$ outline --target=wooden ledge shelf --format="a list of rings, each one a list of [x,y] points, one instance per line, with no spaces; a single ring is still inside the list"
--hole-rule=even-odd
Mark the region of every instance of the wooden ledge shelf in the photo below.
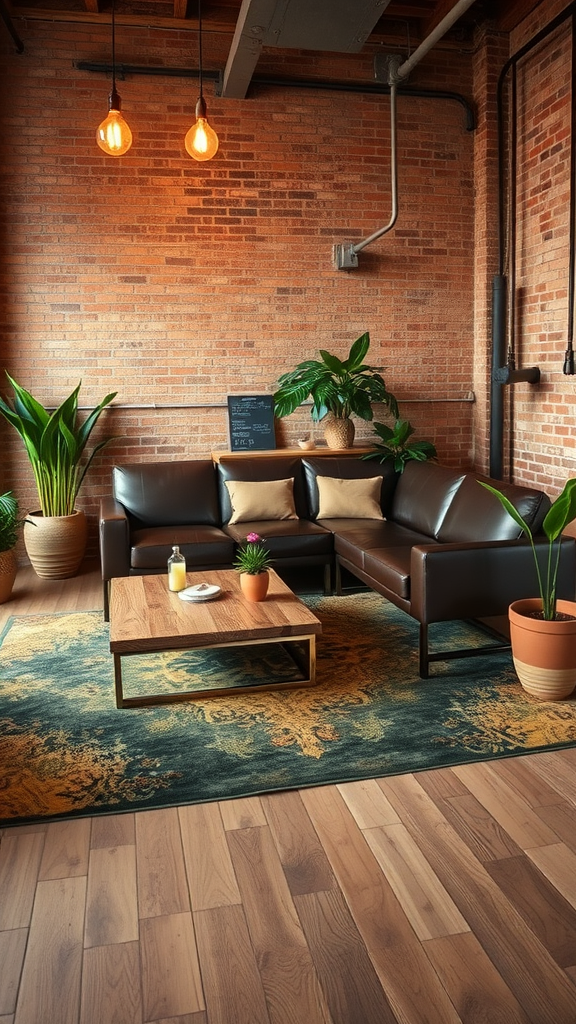
[[[289,448],[282,448],[267,450],[225,451],[212,451],[211,456],[215,463],[219,463],[222,458],[233,459],[284,457],[337,457],[363,455],[374,450],[373,446],[369,445],[364,446],[356,445],[352,448],[342,449],[333,449],[323,445],[310,449],[303,449],[299,447]]]

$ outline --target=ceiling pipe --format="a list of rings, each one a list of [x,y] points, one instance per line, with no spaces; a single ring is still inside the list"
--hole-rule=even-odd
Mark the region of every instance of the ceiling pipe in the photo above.
[[[391,107],[391,168],[392,212],[388,223],[359,243],[341,243],[333,246],[333,265],[337,270],[350,270],[358,267],[358,253],[388,232],[394,227],[398,214],[397,175],[396,108],[396,88],[409,74],[417,64],[452,26],[461,15],[473,4],[476,0],[459,0],[451,10],[406,61],[395,55],[387,56],[388,83],[390,87]]]

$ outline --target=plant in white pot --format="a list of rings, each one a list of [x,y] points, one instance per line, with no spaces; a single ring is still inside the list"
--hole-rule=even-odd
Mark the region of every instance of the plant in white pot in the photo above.
[[[569,479],[561,493],[552,504],[543,521],[542,529],[549,542],[545,551],[545,564],[541,564],[532,531],[504,493],[480,480],[481,485],[493,493],[531,542],[540,597],[515,601],[509,607],[509,617],[512,651],[515,668],[521,683],[528,693],[542,700],[560,700],[570,695],[576,685],[576,602],[557,599],[557,584],[563,531],[576,517],[576,479]]]
[[[76,573],[85,554],[87,527],[85,514],[75,507],[78,492],[96,454],[113,439],[103,439],[86,455],[86,448],[91,434],[103,410],[115,397],[117,392],[109,394],[82,421],[78,422],[78,398],[81,382],[61,405],[51,413],[7,373],[7,378],[14,391],[12,403],[0,399],[0,412],[19,434],[27,451],[37,487],[40,509],[25,517],[24,540],[28,555],[35,571],[41,578],[66,578]]]
[[[312,401],[312,420],[317,421],[326,419],[325,435],[328,446],[334,448],[348,448],[352,446],[354,437],[354,424],[350,417],[354,415],[366,421],[373,420],[372,403],[381,403],[387,406],[393,416],[398,417],[398,406],[395,398],[388,390],[379,370],[364,363],[370,344],[369,332],[365,332],[352,345],[346,359],[342,360],[324,350],[320,350],[321,360],[306,360],[300,363],[291,371],[280,376],[278,380],[279,387],[274,395],[274,413],[280,419],[292,413],[310,397]]]
[[[0,495],[0,603],[4,603],[10,598],[17,572],[17,561],[15,551],[18,535],[18,529],[20,525],[18,502],[12,491]]]

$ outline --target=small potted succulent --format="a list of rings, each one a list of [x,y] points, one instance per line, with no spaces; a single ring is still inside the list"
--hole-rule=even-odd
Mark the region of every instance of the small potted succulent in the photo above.
[[[295,369],[278,377],[279,386],[274,395],[274,412],[277,417],[282,418],[292,413],[310,397],[312,401],[312,420],[317,421],[326,419],[325,436],[328,446],[336,449],[352,447],[354,436],[354,424],[350,417],[354,415],[366,421],[373,420],[372,403],[384,403],[394,416],[398,416],[398,406],[395,398],[388,390],[379,370],[364,363],[370,344],[369,332],[365,332],[352,344],[348,356],[343,360],[324,350],[320,350],[320,360],[306,360],[298,364]]]
[[[239,545],[233,565],[235,570],[240,573],[240,583],[244,596],[251,601],[262,601],[266,596],[269,583],[269,577],[268,570],[271,564],[271,554],[259,534],[253,532],[248,534],[245,540]]]
[[[542,529],[548,540],[548,546],[543,566],[541,565],[532,532],[527,524],[503,492],[482,481],[478,482],[494,495],[528,538],[533,552],[539,597],[514,601],[509,608],[510,635],[514,665],[520,681],[527,692],[541,700],[560,700],[570,695],[576,684],[576,602],[557,599],[557,583],[563,530],[576,518],[576,479],[569,479],[559,496],[553,502],[544,519]]]

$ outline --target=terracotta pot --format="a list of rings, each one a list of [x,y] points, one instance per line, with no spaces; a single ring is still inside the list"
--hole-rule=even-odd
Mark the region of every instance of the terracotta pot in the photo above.
[[[4,603],[10,598],[17,572],[17,561],[14,549],[0,552],[0,603]]]
[[[509,617],[512,651],[515,668],[521,683],[528,693],[540,700],[560,700],[570,696],[576,685],[576,602],[561,600],[557,601],[557,610],[575,618],[551,621],[530,617],[531,612],[541,610],[542,604],[540,599],[523,599],[510,604]]]
[[[240,573],[240,584],[244,596],[248,601],[255,602],[263,601],[266,597],[269,584],[269,576],[268,572],[254,574],[244,573]]]
[[[355,432],[355,426],[353,421],[348,418],[338,418],[331,415],[326,421],[324,429],[324,436],[328,447],[334,449],[347,449],[353,447]]]
[[[85,514],[77,509],[70,516],[54,517],[45,517],[39,511],[28,514],[24,527],[24,541],[27,553],[35,572],[41,579],[62,579],[74,576],[78,570],[84,556],[87,539],[87,524]]]

